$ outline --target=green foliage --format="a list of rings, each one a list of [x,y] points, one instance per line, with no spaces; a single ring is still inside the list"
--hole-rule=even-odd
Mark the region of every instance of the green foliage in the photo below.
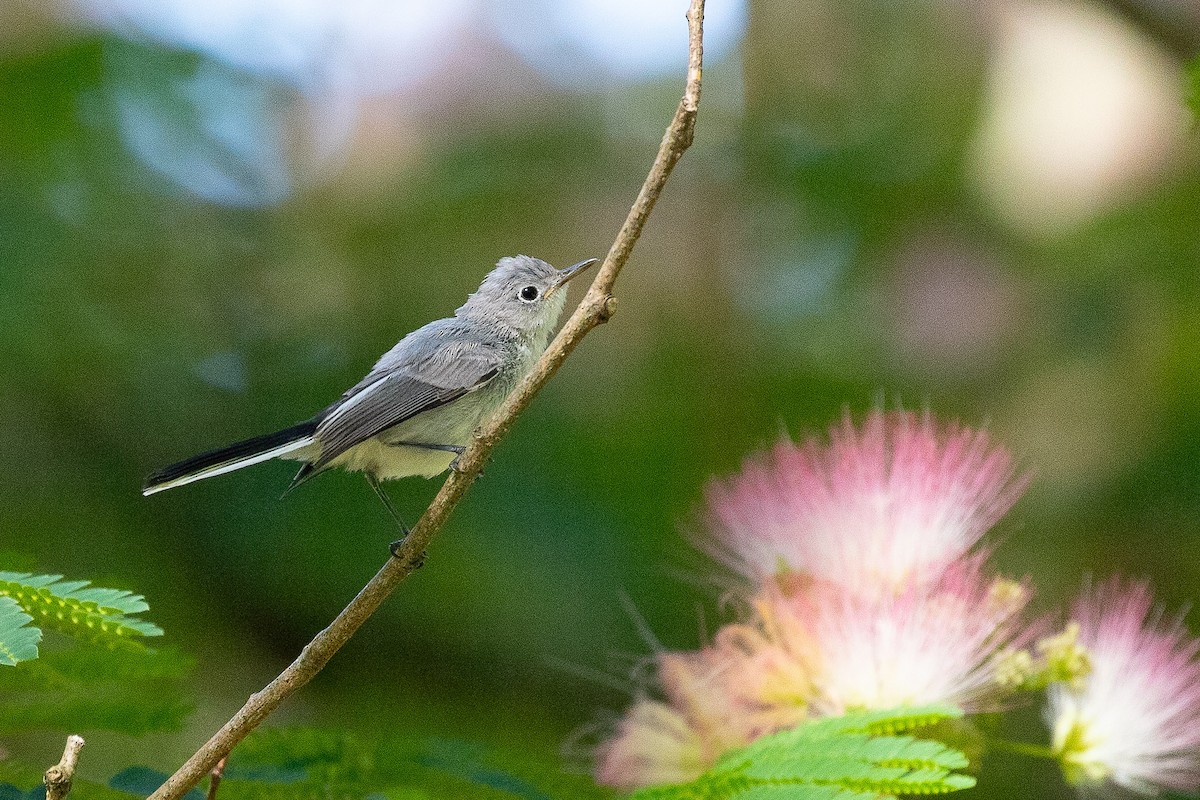
[[[158,626],[132,616],[149,609],[143,597],[124,590],[89,587],[89,581],[66,581],[59,575],[35,575],[30,573],[0,572],[0,597],[12,598],[40,627],[57,630],[77,638],[107,643],[126,642],[134,637],[159,636],[164,632]]]
[[[43,800],[45,796],[42,780],[42,773],[46,766],[36,767],[10,759],[0,760],[0,800]],[[71,800],[133,800],[137,795],[117,790],[85,780],[77,775],[74,779],[69,796]]]
[[[375,800],[428,800],[451,797],[461,800],[559,800],[563,798],[604,800],[613,796],[610,791],[596,787],[589,776],[564,774],[554,754],[494,753],[482,746],[459,741],[416,739],[394,737],[366,740],[340,732],[302,728],[260,730],[249,737],[233,752],[220,786],[221,800],[361,800],[366,797]],[[109,785],[132,788],[128,771]],[[142,789],[166,777],[157,774],[149,781],[145,770],[141,771]]]
[[[3,699],[3,711],[0,715],[0,734],[14,734],[32,730],[80,731],[107,730],[134,735],[155,731],[177,729],[192,706],[184,699],[182,679],[190,669],[191,661],[170,649],[125,648],[105,649],[85,647],[45,647],[41,658],[21,664],[18,668],[0,671],[0,695]]]
[[[37,646],[41,639],[41,631],[35,627],[30,627],[28,623],[32,622],[32,617],[22,611],[21,606],[10,597],[0,597],[0,664],[13,666],[20,662],[37,658],[38,652]]]
[[[145,797],[153,793],[168,779],[168,775],[148,768],[135,766],[126,769],[111,778],[108,783],[109,788],[128,793],[141,797]],[[184,794],[183,800],[204,800],[205,793],[198,789],[193,789]]]
[[[955,772],[968,766],[966,755],[937,741],[917,739],[908,732],[961,717],[962,711],[944,705],[878,712],[863,712],[812,721],[790,730],[762,738],[744,748],[725,754],[705,775],[687,784],[649,788],[633,794],[635,800],[812,800],[866,800],[886,796],[942,794],[973,786],[976,779]]]

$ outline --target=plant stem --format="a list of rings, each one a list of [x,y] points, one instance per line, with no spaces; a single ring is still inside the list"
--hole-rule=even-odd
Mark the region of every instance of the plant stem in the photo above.
[[[996,749],[1036,758],[1048,759],[1058,761],[1058,755],[1048,746],[1029,743],[990,738],[986,740],[987,745]]]

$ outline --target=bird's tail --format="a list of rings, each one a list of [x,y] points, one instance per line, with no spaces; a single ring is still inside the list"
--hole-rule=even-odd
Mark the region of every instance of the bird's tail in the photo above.
[[[145,496],[255,464],[294,452],[312,444],[317,422],[312,420],[276,432],[241,441],[219,449],[203,453],[159,470],[148,477],[142,492]]]

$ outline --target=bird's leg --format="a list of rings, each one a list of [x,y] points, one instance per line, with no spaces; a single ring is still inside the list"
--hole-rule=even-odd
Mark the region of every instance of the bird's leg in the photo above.
[[[410,532],[408,528],[399,516],[390,499],[383,489],[375,475],[369,473],[364,473],[366,480],[371,488],[381,501],[388,513],[401,531],[401,537],[390,543],[389,548],[394,557],[398,557],[399,549],[403,542]]]
[[[404,441],[390,443],[394,446],[405,446],[423,449],[455,453],[455,457],[450,463],[449,468],[457,473],[459,459],[465,451],[465,446],[456,445],[424,443]]]

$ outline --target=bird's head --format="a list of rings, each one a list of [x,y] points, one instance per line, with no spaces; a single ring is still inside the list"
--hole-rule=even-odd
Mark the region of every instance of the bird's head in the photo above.
[[[460,316],[498,324],[531,336],[552,329],[561,316],[565,303],[564,285],[595,263],[598,259],[588,259],[561,270],[540,259],[522,255],[501,258],[496,267],[485,278],[479,288],[456,313]]]

